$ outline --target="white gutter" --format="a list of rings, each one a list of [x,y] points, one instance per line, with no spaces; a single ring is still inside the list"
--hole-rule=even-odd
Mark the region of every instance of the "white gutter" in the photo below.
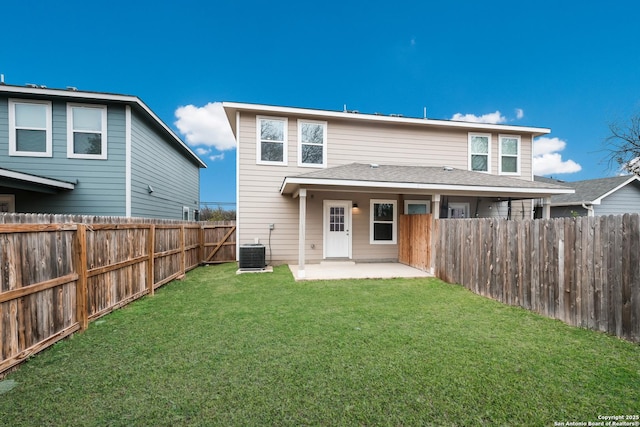
[[[0,168],[0,177],[4,177],[28,182],[43,185],[60,189],[71,190],[75,189],[75,184],[69,182],[52,179],[8,170]]]
[[[479,186],[444,184],[413,183],[397,182],[387,182],[365,181],[300,178],[286,178],[280,190],[280,194],[287,194],[287,186],[296,185],[318,185],[333,186],[356,187],[373,187],[378,188],[401,189],[428,190],[451,191],[461,191],[498,193],[529,194],[546,194],[550,195],[561,194],[572,194],[575,192],[573,188],[561,189],[537,188],[507,187],[489,186]]]
[[[444,120],[417,118],[370,114],[362,114],[351,112],[343,112],[337,111],[275,106],[255,104],[228,102],[223,102],[222,105],[224,109],[259,112],[264,113],[287,115],[298,115],[355,120],[402,124],[424,125],[440,127],[460,128],[484,130],[514,132],[522,134],[526,133],[530,133],[535,136],[539,136],[551,133],[550,128],[545,128],[492,124]]]

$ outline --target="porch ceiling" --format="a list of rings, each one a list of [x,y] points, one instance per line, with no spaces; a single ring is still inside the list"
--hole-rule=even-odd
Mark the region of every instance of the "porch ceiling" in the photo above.
[[[368,193],[441,194],[467,196],[529,198],[544,198],[552,195],[573,193],[575,189],[555,184],[532,181],[526,181],[521,179],[445,167],[375,165],[352,163],[285,178],[280,191],[283,195],[290,194],[295,196],[300,188],[319,190]]]

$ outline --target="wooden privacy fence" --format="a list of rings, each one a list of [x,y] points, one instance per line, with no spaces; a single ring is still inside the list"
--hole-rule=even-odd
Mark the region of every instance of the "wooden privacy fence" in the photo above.
[[[564,218],[545,220],[512,221],[493,219],[450,220],[435,220],[433,244],[435,253],[434,264],[436,276],[450,283],[459,283],[474,292],[511,305],[516,305],[565,322],[571,325],[594,329],[636,342],[640,342],[640,214],[627,214],[623,216]]]
[[[201,223],[173,221],[39,215],[5,216],[0,224],[0,373],[76,331],[85,329],[88,323],[147,294],[153,294],[155,289],[177,278],[204,262],[210,263],[235,261],[235,226],[234,222],[216,223]],[[206,251],[209,247],[219,248],[215,251]],[[224,240],[217,240],[223,232]]]
[[[406,264],[426,271],[431,267],[432,251],[431,237],[432,221],[432,214],[420,214],[418,215],[400,215],[399,226],[398,256],[400,263]]]

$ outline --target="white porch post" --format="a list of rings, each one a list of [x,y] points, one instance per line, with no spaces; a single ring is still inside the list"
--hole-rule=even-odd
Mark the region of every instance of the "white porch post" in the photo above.
[[[431,208],[432,216],[433,219],[439,219],[440,211],[440,194],[434,194],[432,197],[432,204]]]
[[[543,210],[542,215],[543,219],[550,219],[551,207],[551,198],[546,196],[543,200]]]
[[[306,242],[305,238],[306,234],[306,198],[307,194],[306,189],[299,189],[299,239],[298,272],[298,278],[305,278],[306,274],[305,271],[305,250]]]

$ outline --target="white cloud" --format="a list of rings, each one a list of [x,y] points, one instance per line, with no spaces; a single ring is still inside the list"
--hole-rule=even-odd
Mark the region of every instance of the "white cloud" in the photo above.
[[[533,155],[534,157],[552,153],[564,150],[566,146],[566,142],[556,137],[552,138],[545,137],[541,137],[534,140],[533,149]]]
[[[210,153],[211,151],[211,149],[200,147],[199,147],[195,150],[198,155],[203,156],[204,156]]]
[[[504,123],[508,120],[498,110],[493,113],[489,113],[479,116],[472,114],[464,114],[458,113],[454,114],[451,120],[457,121],[461,121],[477,123],[482,123],[497,124]]]
[[[520,120],[521,119],[524,117],[524,113],[523,109],[519,108],[517,108],[515,109],[516,115],[516,119]]]
[[[182,106],[176,109],[175,114],[177,120],[175,123],[180,133],[185,136],[186,142],[191,146],[203,145],[215,148],[220,151],[232,149],[236,146],[235,139],[232,133],[230,126],[222,108],[222,104],[218,102],[210,103],[202,107],[197,107],[193,105]]]
[[[209,156],[209,159],[212,161],[223,160],[224,158],[224,153],[221,153],[217,155],[213,155]]]
[[[563,160],[562,155],[558,152],[563,150],[566,146],[566,142],[556,137],[552,138],[542,137],[535,140],[533,144],[533,170],[535,175],[544,175],[574,173],[582,169],[581,165],[572,160]]]

